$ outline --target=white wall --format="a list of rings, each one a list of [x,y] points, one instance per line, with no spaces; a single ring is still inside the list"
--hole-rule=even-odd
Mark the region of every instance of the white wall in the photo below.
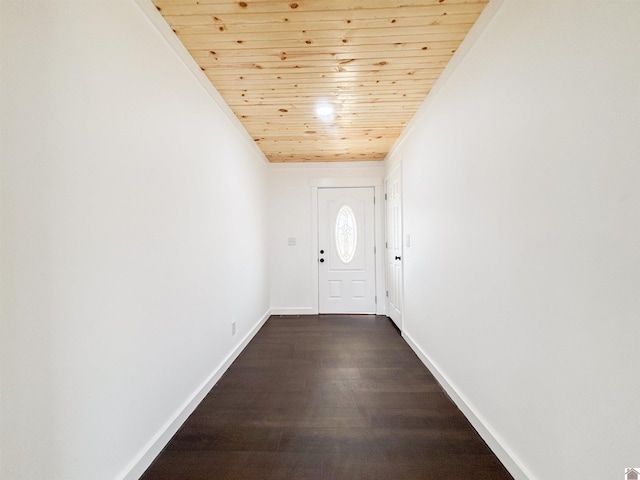
[[[317,163],[301,164],[272,164],[270,170],[270,184],[269,188],[271,217],[269,230],[270,246],[270,284],[271,306],[274,313],[287,314],[306,314],[317,313],[317,256],[312,236],[314,216],[312,204],[312,186],[322,179],[335,181],[326,183],[326,186],[361,186],[359,182],[373,180],[372,185],[376,183],[381,186],[384,170],[383,162],[354,162],[339,164],[321,164]],[[379,202],[376,215],[378,237],[382,236],[382,216]],[[383,290],[383,280],[382,269],[378,267],[377,284],[379,292]],[[296,246],[288,246],[288,238],[296,238]],[[377,259],[381,268],[381,259]],[[383,303],[379,302],[379,307],[383,307]]]
[[[405,335],[438,370],[468,414],[512,457],[502,456],[519,479],[622,478],[625,468],[640,464],[639,436],[640,424],[640,170],[640,1],[506,1],[486,29],[435,96],[431,97],[388,163],[403,159],[404,227],[412,246],[405,251]]]
[[[21,1],[3,0],[0,6],[0,88],[1,340],[0,479],[93,479],[136,478],[197,398],[201,388],[210,385],[243,340],[268,312],[267,208],[268,168],[261,154],[202,86],[133,1],[127,0]],[[231,336],[230,318],[238,321],[238,334]]]

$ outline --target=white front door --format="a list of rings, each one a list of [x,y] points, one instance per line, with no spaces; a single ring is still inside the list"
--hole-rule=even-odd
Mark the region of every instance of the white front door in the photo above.
[[[376,309],[374,223],[374,187],[364,187],[362,188],[319,188],[318,193],[318,245],[319,277],[319,313],[375,313]]]
[[[386,203],[386,253],[387,275],[387,314],[401,330],[402,328],[402,259],[403,253],[402,236],[402,209],[401,186],[401,171],[399,166],[395,171],[390,174],[386,181],[386,191],[385,195]]]

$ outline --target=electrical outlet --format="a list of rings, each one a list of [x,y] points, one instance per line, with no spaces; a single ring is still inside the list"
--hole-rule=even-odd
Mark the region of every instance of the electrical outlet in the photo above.
[[[231,323],[231,333],[233,337],[236,333],[236,322],[234,319]]]

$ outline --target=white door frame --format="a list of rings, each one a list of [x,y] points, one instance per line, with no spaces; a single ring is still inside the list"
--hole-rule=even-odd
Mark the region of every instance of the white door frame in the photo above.
[[[383,178],[368,177],[356,177],[352,178],[314,178],[310,180],[312,208],[311,228],[312,264],[313,310],[314,315],[319,313],[319,270],[318,253],[319,249],[318,240],[318,188],[374,187],[375,206],[374,212],[375,218],[375,244],[376,248],[375,261],[376,297],[377,295],[376,313],[380,315],[386,315],[385,284],[385,263],[384,234],[384,207]]]
[[[385,196],[386,194],[386,188],[390,177],[397,173],[399,174],[401,191],[400,196],[400,230],[401,234],[400,237],[401,262],[400,266],[401,272],[399,283],[400,297],[400,316],[398,328],[403,332],[404,318],[404,263],[406,255],[404,231],[404,198],[402,194],[402,162],[400,162],[390,170],[388,172],[385,176],[384,180]],[[385,216],[385,242],[389,237],[387,229],[390,226],[386,223],[387,209],[387,204],[385,200],[384,212]],[[385,297],[385,309],[387,310],[386,314],[390,316],[390,313],[388,307],[388,299]],[[387,259],[388,251],[385,247],[385,274],[387,269]]]

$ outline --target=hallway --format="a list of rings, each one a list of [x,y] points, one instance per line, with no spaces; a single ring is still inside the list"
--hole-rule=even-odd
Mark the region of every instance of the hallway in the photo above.
[[[390,478],[448,480],[468,478],[499,480],[512,478],[405,342],[388,318],[381,316],[322,315],[318,316],[272,316],[187,421],[143,476],[143,480],[166,479],[386,479]]]

